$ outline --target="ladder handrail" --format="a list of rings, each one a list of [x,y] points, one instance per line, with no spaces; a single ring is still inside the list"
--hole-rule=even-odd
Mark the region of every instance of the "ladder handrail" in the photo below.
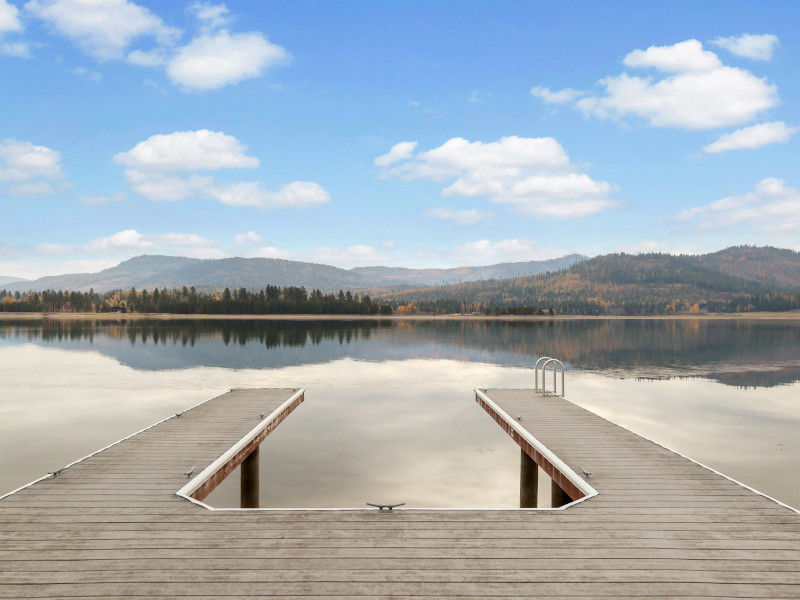
[[[539,366],[542,361],[546,361],[553,360],[548,356],[541,356],[537,361],[534,368],[535,372],[535,384],[534,391],[537,392],[539,391],[538,384],[538,380]],[[543,385],[543,392],[544,390],[544,371],[542,371]]]
[[[561,396],[565,398],[565,369],[563,363],[557,359],[549,358],[542,367],[542,394],[547,395],[546,386],[546,380],[545,378],[547,366],[553,362],[553,379],[554,387],[553,394],[558,396],[556,373],[558,367],[561,371],[561,383],[562,385]]]

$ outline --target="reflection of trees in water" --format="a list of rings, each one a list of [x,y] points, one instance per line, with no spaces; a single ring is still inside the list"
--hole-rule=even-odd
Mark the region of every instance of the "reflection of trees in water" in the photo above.
[[[262,321],[207,321],[189,320],[153,321],[138,320],[113,322],[87,320],[73,321],[60,319],[37,322],[0,322],[0,338],[5,337],[46,342],[78,341],[85,340],[93,342],[96,337],[102,336],[120,340],[127,339],[131,345],[141,344],[193,346],[201,339],[209,341],[218,340],[225,345],[255,343],[271,348],[290,347],[302,347],[309,343],[317,345],[325,341],[336,341],[340,344],[369,339],[372,328],[390,328],[393,323],[385,321],[332,322]]]
[[[271,349],[286,347],[301,348],[312,345],[320,349],[316,360],[355,355],[374,361],[436,355],[457,357],[465,350],[493,355],[489,360],[512,364],[527,364],[540,355],[554,356],[582,369],[602,372],[614,376],[662,377],[699,376],[738,386],[772,386],[800,380],[800,323],[787,321],[723,320],[550,320],[529,322],[492,320],[446,321],[256,321],[252,320],[210,321],[187,320],[159,321],[136,320],[115,322],[95,321],[46,320],[38,322],[0,322],[0,336],[49,343],[86,340],[91,344],[99,338],[127,341],[131,346],[152,347],[193,347],[200,341],[211,347],[218,342],[227,347],[253,344]]]

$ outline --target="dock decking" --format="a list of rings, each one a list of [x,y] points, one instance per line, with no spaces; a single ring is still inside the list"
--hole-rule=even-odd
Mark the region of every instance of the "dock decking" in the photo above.
[[[144,596],[193,598],[474,597],[508,598],[651,597],[710,598],[800,598],[800,514],[560,398],[522,390],[482,390],[482,394],[577,474],[585,466],[596,494],[563,510],[396,510],[390,514],[374,510],[210,510],[175,493],[188,481],[184,472],[195,466],[195,478],[244,437],[271,428],[269,417],[279,418],[301,401],[298,390],[236,390],[182,413],[67,468],[59,477],[47,477],[0,500],[0,598],[132,598]]]

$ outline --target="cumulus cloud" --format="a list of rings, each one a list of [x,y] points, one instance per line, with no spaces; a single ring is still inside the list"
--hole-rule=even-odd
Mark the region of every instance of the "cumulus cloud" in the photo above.
[[[207,130],[197,130],[154,135],[125,152],[114,155],[114,161],[126,167],[125,176],[132,189],[140,195],[154,201],[179,201],[194,198],[212,199],[228,205],[267,208],[303,208],[324,204],[330,201],[330,194],[317,183],[304,181],[291,182],[274,191],[267,189],[260,181],[220,181],[205,172],[227,169],[256,168],[260,163],[258,158],[246,155],[247,147],[233,136]]]
[[[634,68],[654,68],[660,71],[670,73],[707,72],[712,71],[722,67],[722,63],[715,53],[703,49],[701,43],[696,40],[688,40],[669,46],[652,46],[645,50],[637,49],[628,54],[623,61],[626,66]]]
[[[328,192],[318,184],[313,182],[296,181],[291,183],[284,185],[276,191],[266,189],[261,182],[247,182],[221,183],[205,188],[205,194],[209,197],[231,206],[245,206],[267,208],[306,208],[326,204],[331,200]]]
[[[31,0],[25,4],[25,10],[31,15],[44,21],[55,31],[71,39],[86,52],[100,60],[118,59],[123,57],[126,50],[136,39],[146,37],[153,38],[159,46],[171,46],[179,37],[180,31],[164,24],[162,20],[145,7],[126,0]]]
[[[768,178],[759,182],[752,191],[740,196],[727,196],[708,205],[684,210],[677,216],[677,220],[687,223],[693,223],[700,229],[724,228],[743,226],[769,232],[786,232],[800,230],[800,190],[786,185],[785,179]]]
[[[19,17],[19,11],[16,6],[7,2],[7,0],[0,0],[0,37],[7,33],[16,33],[22,31],[23,27]],[[31,56],[29,44],[22,42],[9,42],[0,42],[0,54],[22,58],[27,58]]]
[[[552,247],[541,247],[536,241],[524,240],[514,238],[498,241],[480,240],[455,246],[449,258],[450,263],[464,265],[491,264],[503,262],[512,262],[536,260],[546,260],[560,257],[569,253],[565,250]]]
[[[178,233],[144,234],[131,229],[121,231],[109,236],[92,240],[85,246],[85,250],[95,252],[128,252],[132,251],[155,252],[169,254],[177,250],[183,255],[210,257],[221,254],[217,249],[218,243],[195,234]]]
[[[172,82],[188,90],[202,91],[216,89],[245,80],[261,76],[268,68],[285,62],[289,55],[283,47],[272,43],[262,34],[258,32],[232,34],[225,30],[202,34],[180,49],[167,62],[167,74]]]
[[[722,37],[718,37],[711,41],[711,43],[728,51],[736,55],[755,60],[766,61],[771,60],[773,50],[779,42],[778,36],[770,34],[743,34],[738,36]]]
[[[139,169],[166,172],[201,170],[208,171],[226,168],[254,168],[259,166],[259,159],[245,155],[247,147],[234,137],[223,133],[204,129],[193,131],[186,131],[155,135],[139,143],[130,150],[116,154],[112,160],[128,167]]]
[[[713,143],[706,146],[702,149],[708,153],[719,153],[739,149],[754,149],[776,143],[785,143],[798,131],[798,127],[791,127],[782,122],[770,122],[739,129],[731,133],[723,135]]]
[[[230,10],[223,4],[212,4],[209,2],[197,2],[189,7],[189,11],[193,13],[204,28],[214,30],[227,26],[231,22]]]
[[[461,225],[471,225],[476,224],[491,216],[491,212],[484,212],[474,209],[457,210],[443,207],[431,207],[426,209],[424,214],[429,217],[435,218]]]
[[[551,91],[549,88],[541,86],[535,86],[530,90],[530,94],[535,97],[537,97],[548,103],[552,103],[561,104],[568,103],[586,94],[586,92],[575,90],[571,88],[567,88],[557,91]]]
[[[491,202],[511,205],[517,212],[538,217],[571,218],[587,216],[615,206],[616,202],[609,197],[613,187],[606,182],[593,180],[587,175],[578,172],[561,145],[554,138],[524,138],[512,136],[502,138],[495,142],[471,142],[462,138],[452,138],[439,147],[415,155],[409,154],[405,160],[392,160],[384,171],[384,175],[400,177],[407,180],[422,179],[451,183],[441,190],[443,195],[461,197],[487,197]]]
[[[418,144],[418,142],[414,141],[412,142],[400,142],[394,145],[387,154],[382,155],[374,159],[374,165],[381,167],[386,167],[403,160],[409,159],[413,154],[414,151]]]
[[[572,96],[568,93],[553,92],[541,87],[533,88],[532,93],[548,102],[570,102],[587,116],[621,120],[631,116],[644,119],[652,126],[695,130],[719,128],[742,124],[752,120],[765,111],[778,105],[777,87],[743,69],[725,66],[716,54],[703,48],[701,41],[688,40],[669,46],[651,46],[645,50],[637,49],[625,56],[623,63],[631,69],[646,69],[656,71],[643,77],[627,73],[603,78],[599,83],[605,88],[603,95]]]
[[[55,183],[65,178],[60,165],[60,152],[41,146],[36,146],[28,142],[9,138],[0,142],[0,184],[5,184],[4,188],[6,192],[16,195],[39,195],[52,193],[59,187]]]
[[[19,11],[14,5],[8,3],[7,0],[0,0],[0,34],[7,32],[14,32],[21,31],[22,25],[18,17]]]
[[[130,0],[29,0],[25,5],[26,13],[45,22],[53,32],[67,37],[85,52],[100,61],[123,59],[136,66],[164,68],[170,81],[187,91],[201,91],[217,89],[263,75],[268,68],[286,62],[290,55],[286,49],[272,42],[261,32],[234,33],[226,29],[232,20],[229,9],[223,4],[196,2],[187,9],[197,18],[199,32],[186,44],[177,44],[183,31],[168,25],[149,9]],[[16,8],[5,0],[0,0],[0,31],[18,31],[21,27]],[[0,53],[24,56],[30,53],[26,44],[0,44]]]

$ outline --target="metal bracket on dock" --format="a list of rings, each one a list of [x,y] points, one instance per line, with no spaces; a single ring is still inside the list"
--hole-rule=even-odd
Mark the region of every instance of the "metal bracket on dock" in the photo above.
[[[389,512],[393,512],[392,509],[398,507],[405,505],[405,503],[391,504],[380,504],[367,502],[366,504],[369,506],[375,507],[379,509],[379,512],[385,509]]]
[[[54,477],[54,478],[59,476],[62,474],[66,467],[62,467],[62,468],[57,469],[54,471],[48,473]]]

